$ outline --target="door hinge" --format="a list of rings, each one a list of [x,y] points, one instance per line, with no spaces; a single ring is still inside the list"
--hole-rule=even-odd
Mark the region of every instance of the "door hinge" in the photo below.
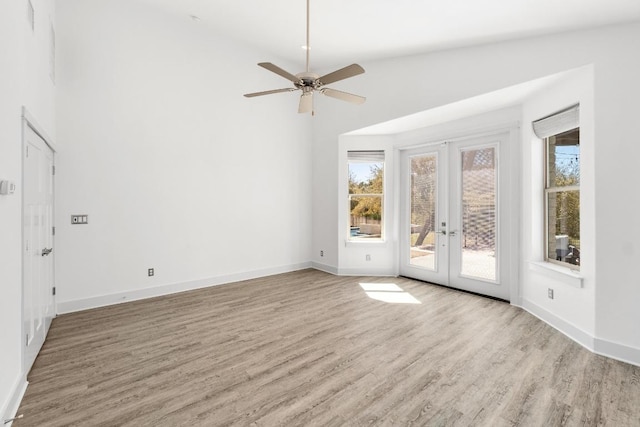
[[[29,146],[27,146],[26,149],[26,156],[28,159],[29,155]]]
[[[52,228],[52,235],[55,236],[56,228],[54,225]]]
[[[29,336],[30,335],[26,334],[26,341],[25,345],[28,346],[29,344]]]
[[[55,296],[56,294],[56,289],[55,285],[52,289],[52,295]]]
[[[52,175],[55,175],[56,173],[56,166],[54,165],[52,165]]]

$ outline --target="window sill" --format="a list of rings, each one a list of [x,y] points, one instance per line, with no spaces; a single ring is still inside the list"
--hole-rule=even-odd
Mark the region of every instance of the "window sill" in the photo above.
[[[581,288],[583,287],[583,283],[584,277],[577,271],[572,270],[569,268],[547,262],[535,261],[529,261],[529,267],[530,269],[544,274],[550,277],[564,282],[574,287]]]
[[[370,240],[345,240],[345,247],[360,247],[371,246],[386,247],[387,245],[387,241],[380,239],[372,240],[374,239]]]

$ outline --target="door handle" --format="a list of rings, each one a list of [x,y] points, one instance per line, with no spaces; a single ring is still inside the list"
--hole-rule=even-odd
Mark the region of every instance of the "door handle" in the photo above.
[[[52,252],[53,248],[44,248],[42,251],[41,255],[43,256],[47,256]]]
[[[441,230],[437,232],[440,234],[445,235],[447,234],[446,230]]]
[[[457,232],[457,231],[449,231],[449,236],[455,236]]]

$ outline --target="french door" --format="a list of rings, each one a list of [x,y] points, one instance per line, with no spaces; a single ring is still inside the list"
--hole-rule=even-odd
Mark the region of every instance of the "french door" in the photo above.
[[[505,201],[501,190],[507,187],[505,168],[502,164],[502,151],[508,140],[508,134],[478,137],[403,151],[401,157],[402,200],[400,231],[400,273],[405,276],[498,298],[509,300],[509,288],[504,282],[507,274],[504,250],[508,248]]]

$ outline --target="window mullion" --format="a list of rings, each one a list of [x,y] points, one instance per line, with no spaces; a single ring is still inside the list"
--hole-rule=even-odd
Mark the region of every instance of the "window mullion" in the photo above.
[[[546,192],[551,193],[565,192],[572,191],[580,191],[580,186],[561,186],[559,187],[550,187],[545,189]]]

